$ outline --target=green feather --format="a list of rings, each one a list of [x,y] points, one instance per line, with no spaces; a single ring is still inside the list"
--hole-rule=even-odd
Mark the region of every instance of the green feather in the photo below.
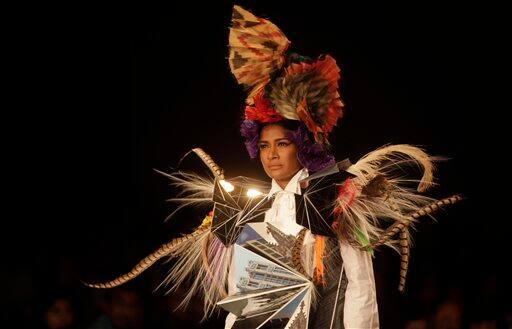
[[[370,243],[366,235],[357,227],[354,230],[355,236],[356,234],[357,239],[362,246],[366,248],[369,253],[370,253],[372,257],[374,256],[374,252],[373,248],[369,247]]]

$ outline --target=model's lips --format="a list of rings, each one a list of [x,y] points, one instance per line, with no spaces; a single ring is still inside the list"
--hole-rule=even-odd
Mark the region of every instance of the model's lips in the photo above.
[[[269,169],[274,170],[279,169],[283,167],[283,165],[271,165],[270,164]]]

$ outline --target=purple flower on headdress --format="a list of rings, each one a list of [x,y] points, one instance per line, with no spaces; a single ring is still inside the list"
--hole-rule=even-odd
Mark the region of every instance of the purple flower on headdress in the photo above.
[[[319,171],[335,164],[335,160],[333,156],[326,151],[321,145],[314,142],[310,137],[306,126],[302,122],[296,130],[287,132],[287,136],[297,147],[297,158],[300,164],[312,172]],[[245,145],[251,158],[257,158],[259,150],[258,143],[262,125],[255,121],[251,120],[244,120],[241,125],[240,131],[245,141]]]
[[[249,154],[251,158],[255,159],[258,155],[259,147],[258,149],[259,136],[261,128],[261,125],[255,121],[251,120],[244,120],[241,125],[240,130],[241,134],[245,141],[245,145]]]
[[[325,150],[322,146],[315,142],[309,137],[307,127],[303,124],[301,124],[296,131],[289,131],[287,136],[297,147],[297,156],[299,163],[309,171],[314,172],[322,170],[335,164],[335,158]]]

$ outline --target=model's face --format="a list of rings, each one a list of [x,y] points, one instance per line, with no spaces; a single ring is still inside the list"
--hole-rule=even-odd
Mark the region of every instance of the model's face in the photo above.
[[[287,130],[281,126],[277,125],[266,125],[262,130],[260,134],[259,147],[260,160],[267,175],[272,178],[283,188],[297,172],[301,167],[297,159],[297,150],[296,145],[289,140],[286,136]]]

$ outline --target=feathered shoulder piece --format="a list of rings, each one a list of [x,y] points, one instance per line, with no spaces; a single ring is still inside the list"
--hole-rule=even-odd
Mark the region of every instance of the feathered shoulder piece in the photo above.
[[[456,195],[440,200],[434,199],[421,194],[433,185],[435,158],[430,156],[421,149],[410,144],[386,145],[369,153],[352,164],[346,159],[301,181],[304,186],[303,194],[296,196],[297,214],[296,219],[299,224],[309,228],[313,233],[328,236],[336,236],[339,240],[372,253],[379,246],[386,245],[398,251],[401,257],[401,266],[399,290],[403,292],[408,265],[410,238],[409,230],[420,217],[430,216],[439,209],[461,200],[460,196]],[[419,178],[414,178],[407,169],[420,168]]]
[[[322,55],[315,60],[292,53],[287,53],[290,43],[281,30],[269,21],[255,16],[246,10],[238,6],[234,6],[233,11],[232,25],[229,38],[229,62],[231,70],[238,82],[250,90],[246,100],[245,119],[262,123],[276,122],[287,119],[301,121],[313,135],[316,142],[324,146],[329,145],[327,138],[341,116],[343,104],[338,91],[338,82],[340,78],[340,70],[332,56]]]
[[[161,287],[168,287],[170,292],[182,285],[188,285],[188,292],[181,304],[185,308],[195,294],[202,295],[204,301],[205,317],[209,316],[217,303],[227,296],[227,280],[234,244],[246,223],[262,221],[265,211],[269,209],[273,199],[266,197],[270,187],[268,183],[241,176],[225,180],[224,172],[209,155],[199,148],[194,148],[182,158],[195,153],[210,170],[214,177],[205,177],[193,172],[178,170],[169,174],[158,171],[169,179],[172,185],[180,191],[179,196],[168,200],[177,204],[176,209],[167,218],[173,217],[182,208],[188,206],[201,206],[211,210],[200,225],[192,233],[170,240],[138,263],[132,270],[108,282],[91,284],[85,284],[91,287],[103,289],[114,288],[135,278],[162,258],[175,261]]]

